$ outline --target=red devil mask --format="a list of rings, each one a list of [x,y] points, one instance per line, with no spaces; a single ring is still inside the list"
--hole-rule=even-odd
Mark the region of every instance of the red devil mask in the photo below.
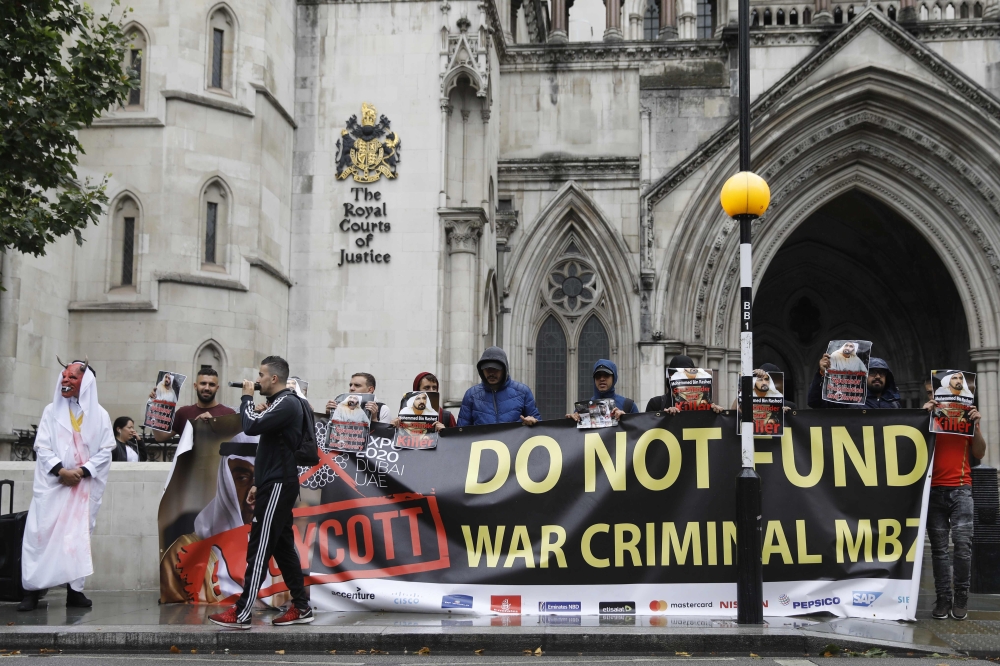
[[[61,374],[61,395],[66,398],[78,398],[80,393],[83,378],[85,370],[83,365],[74,363],[67,366]]]

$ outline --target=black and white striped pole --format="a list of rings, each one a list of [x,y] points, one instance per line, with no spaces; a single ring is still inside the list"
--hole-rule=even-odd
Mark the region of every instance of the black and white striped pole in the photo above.
[[[763,624],[761,501],[761,480],[754,468],[754,436],[752,402],[753,377],[751,225],[768,207],[770,194],[767,182],[751,171],[749,97],[749,0],[739,0],[738,80],[739,84],[739,128],[740,172],[730,178],[723,187],[720,200],[725,212],[740,224],[740,280],[741,284],[740,331],[741,366],[740,391],[742,468],[736,480],[737,538],[737,618],[739,624]]]

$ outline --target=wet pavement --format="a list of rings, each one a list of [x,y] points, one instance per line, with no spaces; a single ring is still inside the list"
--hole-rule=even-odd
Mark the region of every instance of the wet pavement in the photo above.
[[[766,627],[740,627],[730,619],[660,616],[566,616],[540,615],[476,616],[418,613],[318,612],[314,624],[280,628],[269,625],[274,611],[262,610],[255,613],[253,630],[244,632],[222,629],[208,622],[207,615],[219,611],[218,605],[158,605],[158,592],[87,592],[94,602],[93,609],[65,608],[65,590],[51,590],[35,612],[18,613],[14,603],[0,603],[0,650],[58,648],[69,651],[160,650],[178,645],[180,649],[219,649],[317,651],[370,649],[412,652],[430,644],[436,651],[455,652],[485,648],[510,655],[543,645],[547,653],[670,653],[677,651],[699,654],[725,653],[820,654],[828,643],[859,652],[875,646],[896,654],[960,653],[983,657],[1000,655],[1000,595],[971,595],[967,621],[932,620],[933,584],[928,571],[924,573],[916,622],[832,618],[819,615],[795,618],[765,618]]]

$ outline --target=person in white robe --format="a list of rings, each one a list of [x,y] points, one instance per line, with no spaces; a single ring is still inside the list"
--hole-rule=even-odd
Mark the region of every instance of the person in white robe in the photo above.
[[[845,371],[867,373],[868,369],[864,362],[857,355],[857,344],[851,341],[845,341],[840,349],[829,354],[830,362],[830,369],[836,371]]]
[[[26,593],[17,610],[28,611],[37,607],[40,591],[67,584],[67,607],[89,607],[93,604],[83,593],[85,577],[93,574],[91,538],[110,470],[112,453],[116,446],[109,415],[99,404],[95,373],[86,361],[74,361],[64,367],[56,384],[52,403],[45,408],[39,423],[34,445],[36,459],[32,498],[29,508],[22,549],[22,584]]]

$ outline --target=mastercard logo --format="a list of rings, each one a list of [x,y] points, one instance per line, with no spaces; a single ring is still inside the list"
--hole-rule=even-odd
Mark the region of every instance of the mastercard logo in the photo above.
[[[662,600],[655,600],[650,602],[649,607],[651,611],[656,612],[661,612],[666,610],[668,606],[666,601]]]

